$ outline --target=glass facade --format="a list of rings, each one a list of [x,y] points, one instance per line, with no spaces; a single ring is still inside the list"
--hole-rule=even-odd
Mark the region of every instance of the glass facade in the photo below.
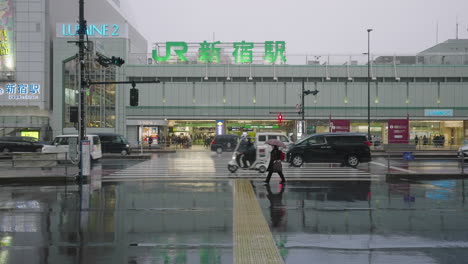
[[[115,122],[116,84],[99,84],[97,85],[91,85],[86,94],[86,107],[87,127],[100,128],[115,128]],[[64,62],[63,66],[64,70],[63,78],[64,96],[64,127],[74,127],[74,123],[71,123],[69,118],[70,114],[70,107],[79,106],[79,71],[77,58],[74,57]],[[115,67],[110,67],[106,68],[94,62],[88,62],[87,66],[86,77],[96,82],[109,82],[116,81],[116,71]]]

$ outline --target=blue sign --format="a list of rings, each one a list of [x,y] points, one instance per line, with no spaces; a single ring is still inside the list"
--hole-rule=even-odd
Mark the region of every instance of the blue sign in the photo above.
[[[89,37],[100,38],[110,38],[115,37],[119,38],[123,37],[127,37],[127,32],[126,25],[115,24],[109,23],[110,24],[104,23],[98,24],[88,24],[86,33]],[[79,28],[79,24],[56,24],[56,31],[57,37],[72,37],[76,36]]]
[[[224,133],[224,124],[225,126],[224,120],[216,120],[216,135],[223,135]]]
[[[41,94],[41,85],[37,83],[8,83],[1,87],[0,85],[0,96],[6,94],[9,100],[23,100],[21,99],[30,100],[39,99],[39,95]]]
[[[453,116],[453,109],[425,109],[425,116]]]

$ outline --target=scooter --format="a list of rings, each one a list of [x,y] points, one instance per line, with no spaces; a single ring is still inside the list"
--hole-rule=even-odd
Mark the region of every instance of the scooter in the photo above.
[[[228,163],[228,169],[231,173],[235,173],[238,169],[245,170],[258,170],[260,173],[264,173],[267,169],[269,161],[269,155],[268,146],[259,146],[255,147],[255,159],[251,162],[246,159],[247,147],[249,143],[247,142],[251,142],[252,138],[247,138],[245,137],[240,140],[235,149],[233,153],[232,158]]]

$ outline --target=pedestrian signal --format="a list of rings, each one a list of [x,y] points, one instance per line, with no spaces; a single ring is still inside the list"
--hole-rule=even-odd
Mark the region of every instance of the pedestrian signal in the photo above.
[[[138,89],[134,88],[131,88],[130,91],[130,106],[138,106],[139,102],[139,93]]]
[[[283,119],[283,117],[282,113],[279,113],[277,117],[278,122],[281,123],[282,123]]]

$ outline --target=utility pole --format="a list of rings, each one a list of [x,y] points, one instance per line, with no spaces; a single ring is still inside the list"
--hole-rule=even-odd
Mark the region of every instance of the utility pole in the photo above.
[[[85,139],[86,132],[85,107],[85,94],[86,90],[85,73],[85,36],[87,29],[87,24],[84,18],[84,0],[79,0],[79,27],[78,31],[79,39],[78,43],[79,49],[79,53],[78,55],[80,67],[79,90],[79,127],[79,135],[80,155],[81,155],[82,148],[81,141]],[[79,174],[79,179],[81,183],[83,179],[83,162],[81,157],[80,159]]]
[[[371,141],[371,131],[370,112],[370,32],[373,30],[371,29],[367,29],[368,35],[368,53],[367,51],[368,59],[368,71],[367,82],[368,90],[367,88],[368,104],[367,114],[368,132],[368,140]]]
[[[305,93],[305,83],[303,78],[302,81],[302,87],[301,98],[302,102],[301,106],[302,120],[301,118],[302,126],[302,138],[305,134],[305,105],[304,107],[305,99],[304,101]]]

